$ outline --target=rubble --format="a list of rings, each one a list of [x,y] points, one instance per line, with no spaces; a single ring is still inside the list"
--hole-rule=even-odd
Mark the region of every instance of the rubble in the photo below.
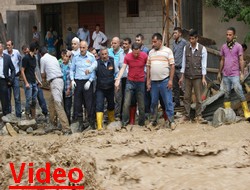
[[[34,128],[32,129],[37,129],[36,122],[36,120],[34,119],[30,120],[22,120],[18,122],[18,126],[21,130],[25,131],[30,127]]]

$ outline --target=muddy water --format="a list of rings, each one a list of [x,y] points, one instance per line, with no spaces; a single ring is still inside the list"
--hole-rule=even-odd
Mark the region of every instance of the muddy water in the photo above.
[[[68,137],[55,135],[37,136],[20,136],[16,138],[6,137],[0,137],[0,162],[1,166],[0,183],[1,189],[5,189],[6,185],[10,184],[11,176],[8,167],[8,163],[12,161],[17,163],[24,160],[32,160],[44,166],[46,161],[50,161],[64,166],[66,160],[70,160],[77,167],[83,167],[86,172],[86,189],[95,189],[118,190],[140,190],[197,189],[220,190],[224,189],[241,190],[248,190],[250,186],[250,124],[246,122],[242,122],[233,125],[214,128],[207,125],[191,124],[179,124],[176,130],[172,132],[166,129],[154,130],[150,131],[136,126],[132,130],[115,132],[111,131],[97,132],[89,132],[81,134],[75,134]]]

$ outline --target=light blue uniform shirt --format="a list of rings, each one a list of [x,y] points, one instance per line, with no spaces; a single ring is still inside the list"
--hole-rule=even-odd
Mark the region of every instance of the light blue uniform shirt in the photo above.
[[[97,66],[97,63],[95,58],[93,54],[87,51],[86,55],[85,56],[79,55],[74,56],[72,62],[70,73],[70,79],[73,80],[75,79],[80,80],[88,80],[92,82],[95,78],[96,77],[95,70]],[[91,71],[90,72],[90,74],[86,75],[85,72],[87,70]]]
[[[119,63],[120,55],[121,54],[124,52],[122,48],[119,49],[117,53],[114,53],[114,52],[113,48],[109,48],[108,51],[109,56],[114,58],[115,65],[118,67],[119,67]]]

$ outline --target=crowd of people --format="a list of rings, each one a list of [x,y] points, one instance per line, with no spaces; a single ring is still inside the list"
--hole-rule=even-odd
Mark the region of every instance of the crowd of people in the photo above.
[[[0,93],[3,115],[11,113],[11,96],[13,90],[16,117],[22,118],[19,82],[21,75],[24,82],[24,89],[26,101],[25,108],[26,119],[36,119],[36,102],[38,102],[45,117],[49,117],[50,122],[56,129],[58,120],[64,133],[70,133],[70,124],[77,122],[79,131],[90,129],[103,130],[104,111],[107,107],[108,122],[112,122],[119,119],[124,129],[129,124],[134,125],[136,113],[138,111],[138,126],[145,126],[145,120],[149,118],[151,126],[156,126],[158,122],[158,103],[161,105],[166,126],[173,130],[177,127],[174,118],[174,108],[181,106],[180,91],[185,91],[183,103],[185,110],[185,121],[191,121],[190,115],[192,90],[196,97],[195,122],[203,122],[201,103],[202,86],[206,86],[207,62],[207,52],[206,47],[198,43],[198,34],[196,30],[191,29],[189,33],[189,43],[182,36],[182,29],[178,27],[174,28],[173,36],[174,40],[172,49],[164,45],[163,38],[159,32],[152,35],[152,48],[148,49],[143,43],[145,37],[141,34],[136,35],[134,43],[129,37],[122,39],[113,36],[110,49],[104,45],[108,38],[100,29],[98,23],[92,37],[94,42],[93,47],[89,47],[90,41],[90,36],[85,27],[80,28],[75,36],[70,27],[68,29],[70,36],[66,38],[66,49],[61,51],[61,59],[56,59],[54,50],[49,46],[52,33],[48,32],[46,36],[48,46],[38,46],[39,37],[36,27],[33,27],[33,42],[28,46],[22,46],[23,56],[14,47],[13,40],[6,41],[6,50],[4,44],[0,42]],[[218,80],[222,80],[225,92],[225,108],[230,108],[230,92],[233,87],[241,101],[245,117],[249,120],[250,114],[245,97],[240,83],[243,79],[244,71],[243,48],[236,40],[236,30],[231,26],[226,33],[227,42],[221,48],[221,59],[218,76]],[[41,87],[44,80],[50,84],[51,97],[46,104]],[[84,120],[88,122],[87,126],[83,124]]]

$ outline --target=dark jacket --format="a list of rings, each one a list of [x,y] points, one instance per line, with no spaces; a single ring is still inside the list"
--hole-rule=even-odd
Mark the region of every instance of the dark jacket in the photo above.
[[[194,54],[192,54],[192,49],[191,49],[189,44],[187,45],[186,46],[186,50],[185,54],[186,58],[185,71],[185,77],[190,78],[188,79],[193,79],[202,78],[202,52],[203,46],[200,44],[198,44],[198,50],[195,50]]]
[[[13,64],[10,56],[6,54],[3,53],[3,62],[4,64],[3,73],[5,77],[6,81],[9,84],[7,85],[12,85],[15,77],[15,68]],[[11,72],[10,76],[9,74],[9,69]]]
[[[114,78],[115,70],[114,59],[111,57],[110,56],[107,64],[107,68],[104,63],[101,59],[97,60],[97,67],[96,71],[97,81],[97,88],[102,89],[107,89],[114,88]]]

